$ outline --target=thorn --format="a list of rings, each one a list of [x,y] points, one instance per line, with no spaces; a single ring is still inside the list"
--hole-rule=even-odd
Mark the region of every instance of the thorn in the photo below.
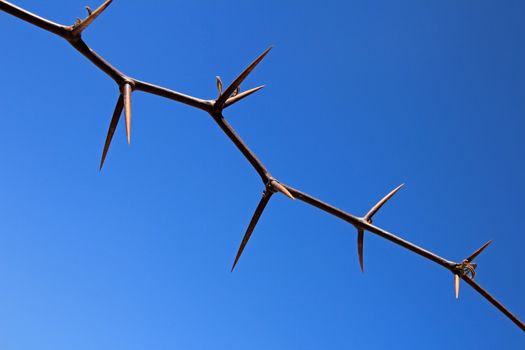
[[[272,188],[276,191],[280,192],[287,196],[289,198],[293,200],[295,200],[295,199],[291,193],[287,190],[285,186],[284,186],[276,180],[271,180],[271,182]]]
[[[227,99],[225,103],[224,104],[224,108],[225,108],[243,99],[265,87],[265,85],[262,85],[255,88],[248,90],[245,91]]]
[[[117,126],[123,109],[123,98],[122,93],[118,99],[114,111],[109,127],[104,147],[99,170],[102,170],[103,165],[111,142]]]
[[[223,86],[222,81],[220,77],[221,76],[216,76],[216,79],[217,87],[219,94],[219,98],[222,94]]]
[[[80,20],[72,27],[71,32],[73,36],[77,36],[81,34],[83,30],[85,30],[103,11],[110,5],[113,0],[107,0],[100,6],[95,10],[93,12],[89,6],[86,6],[86,10],[88,11],[88,15],[84,20]]]
[[[460,276],[458,274],[454,274],[455,287],[455,291],[456,299],[459,299],[459,295],[460,281]]]
[[[394,195],[405,185],[403,184],[400,185],[390,192],[372,207],[369,212],[365,215],[363,219],[370,223],[372,222],[372,218],[379,209]]]
[[[268,53],[272,48],[272,46],[266,50],[246,68],[231,84],[220,97],[216,100],[216,104],[219,108],[223,108],[226,101],[233,93],[235,90],[245,79],[262,60]]]
[[[131,125],[131,94],[132,92],[131,85],[127,83],[125,83],[122,88],[122,93],[123,97],[124,107],[126,126],[127,141],[129,145],[130,143]]]
[[[492,243],[492,240],[490,240],[477,250],[470,256],[466,259],[469,262],[471,262]]]
[[[244,249],[250,238],[252,233],[254,230],[265,208],[270,199],[272,192],[267,190],[265,190],[259,203],[254,213],[247,229],[240,245],[235,259],[231,270],[232,273],[239,259],[242,254]]]
[[[362,229],[358,229],[358,239],[357,243],[358,247],[358,254],[361,271],[364,272],[363,254],[364,234],[364,230]]]

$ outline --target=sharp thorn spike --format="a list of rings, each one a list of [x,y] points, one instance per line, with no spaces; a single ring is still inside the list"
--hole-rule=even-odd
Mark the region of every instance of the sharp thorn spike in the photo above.
[[[129,145],[130,143],[131,131],[131,123],[132,119],[131,108],[131,96],[132,90],[131,85],[127,83],[123,85],[122,91],[124,104],[124,108],[126,125],[126,129],[127,141]]]
[[[261,85],[261,86],[244,91],[238,94],[227,99],[225,103],[224,104],[224,108],[225,108],[243,99],[265,87],[265,85]]]
[[[295,199],[292,194],[288,191],[288,189],[276,180],[272,180],[271,183],[272,186],[274,190],[282,193],[289,198],[293,200],[295,200]]]
[[[228,87],[221,96],[217,99],[216,104],[219,108],[223,108],[226,101],[233,93],[235,90],[245,79],[262,60],[269,52],[273,48],[271,47],[266,50],[246,68]]]
[[[458,274],[454,274],[455,289],[455,293],[456,299],[459,299],[459,295],[460,281],[460,276]]]
[[[83,20],[78,21],[71,29],[71,33],[75,36],[79,35],[80,34],[110,5],[113,0],[107,0],[101,5],[96,9],[93,12],[89,6],[86,6],[86,10],[88,11],[88,16]]]
[[[105,143],[101,159],[100,166],[99,170],[102,170],[103,165],[112,140],[114,134],[120,118],[123,108],[123,98],[122,93],[118,99],[117,103],[116,103],[114,111],[109,127],[107,134]]]
[[[480,254],[492,243],[492,240],[490,240],[477,250],[470,256],[466,259],[469,262],[471,262]]]
[[[372,218],[379,209],[394,195],[405,185],[401,184],[390,192],[374,205],[370,210],[364,217],[365,221],[371,222]]]
[[[361,271],[364,272],[363,252],[364,238],[364,230],[358,228],[358,238],[357,242],[358,250],[358,254]]]
[[[269,201],[272,194],[271,191],[266,190],[263,194],[261,199],[254,213],[239,247],[233,264],[231,270],[232,273],[234,269],[243,252],[243,251],[249,240],[266,206]]]

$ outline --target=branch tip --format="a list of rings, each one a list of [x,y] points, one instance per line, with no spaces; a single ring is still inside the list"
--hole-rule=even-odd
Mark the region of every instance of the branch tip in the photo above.
[[[73,37],[76,37],[80,35],[98,16],[110,5],[113,0],[108,0],[94,10],[93,12],[89,6],[85,6],[88,13],[88,15],[85,19],[78,21],[79,20],[77,17],[77,22],[72,26],[70,30]]]

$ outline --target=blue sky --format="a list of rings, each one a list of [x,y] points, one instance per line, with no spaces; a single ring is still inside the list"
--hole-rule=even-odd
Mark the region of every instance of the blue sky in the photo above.
[[[453,278],[448,271],[369,233],[365,239],[365,274],[359,271],[354,228],[303,203],[274,196],[233,274],[229,269],[263,187],[258,176],[206,113],[154,96],[134,92],[132,142],[127,146],[123,124],[119,125],[102,173],[97,170],[105,135],[118,94],[115,84],[60,38],[0,12],[1,71],[0,98],[0,290],[0,347],[5,350],[38,349],[328,349],[441,348],[522,349],[524,333],[464,283],[458,300],[454,299]],[[381,197],[403,181],[407,185],[377,215],[374,223],[450,260],[460,261],[491,238],[495,241],[478,259],[477,280],[523,320],[525,316],[524,231],[521,225],[524,211],[525,49],[523,45],[525,4],[521,1],[284,1],[159,1],[146,6],[144,1],[117,1],[83,34],[87,44],[128,75],[202,98],[216,98],[215,75],[220,75],[226,84],[271,44],[275,48],[243,85],[245,89],[265,83],[267,88],[224,112],[231,124],[278,179],[352,213],[361,216]],[[58,23],[69,24],[85,14],[83,1],[18,1],[14,3]]]

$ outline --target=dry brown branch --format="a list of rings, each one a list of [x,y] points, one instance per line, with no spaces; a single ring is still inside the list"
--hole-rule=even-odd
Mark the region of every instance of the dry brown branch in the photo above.
[[[63,38],[102,71],[115,81],[121,91],[110,124],[100,164],[101,169],[105,159],[114,133],[123,109],[125,114],[127,138],[129,143],[131,128],[131,95],[133,91],[141,91],[170,99],[206,111],[241,152],[261,178],[265,188],[263,195],[250,222],[240,246],[232,268],[236,265],[257,223],[273,193],[280,192],[290,198],[300,200],[347,222],[356,228],[358,233],[358,250],[361,269],[363,265],[362,249],[365,230],[396,244],[442,266],[454,274],[456,295],[459,295],[459,281],[462,279],[525,332],[525,325],[500,302],[474,281],[476,264],[472,262],[490,243],[485,244],[468,258],[459,263],[447,260],[372,224],[372,217],[401,187],[396,188],[375,205],[364,217],[358,217],[345,212],[312,196],[277,181],[238,135],[224,117],[222,113],[225,108],[241,100],[262,88],[262,86],[239,93],[239,86],[254,68],[258,65],[271,49],[267,49],[255,60],[223,91],[221,79],[217,78],[219,97],[215,100],[205,100],[190,96],[162,87],[138,80],[124,74],[101,57],[85,44],[81,37],[82,32],[108,7],[112,0],[107,1],[94,11],[88,10],[88,16],[83,20],[79,20],[71,26],[64,26],[47,20],[5,1],[0,0],[0,10],[39,27]]]

